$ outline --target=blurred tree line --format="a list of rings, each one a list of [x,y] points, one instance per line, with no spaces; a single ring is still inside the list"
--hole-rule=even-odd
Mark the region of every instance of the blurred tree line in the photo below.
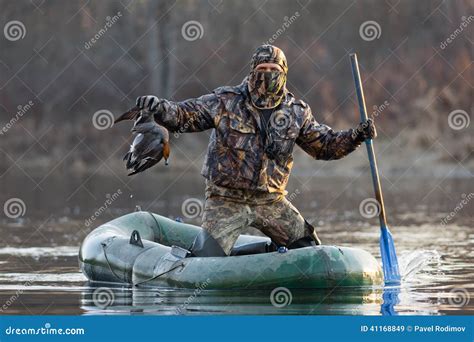
[[[109,158],[118,161],[125,148],[128,125],[98,131],[92,123],[93,114],[102,109],[110,110],[116,116],[133,105],[137,96],[147,94],[178,100],[201,95],[219,86],[238,84],[247,73],[250,56],[257,46],[269,40],[284,50],[289,62],[289,89],[310,104],[317,119],[338,129],[356,126],[358,119],[348,54],[357,51],[361,63],[369,111],[379,112],[376,119],[382,139],[393,139],[403,133],[403,144],[412,147],[427,147],[440,137],[454,146],[453,151],[461,160],[472,155],[472,125],[458,132],[448,127],[448,113],[459,108],[470,113],[473,107],[473,27],[474,3],[469,0],[445,1],[327,1],[313,0],[283,1],[164,0],[160,1],[129,0],[117,1],[14,1],[0,0],[2,25],[14,20],[23,22],[26,33],[24,38],[13,41],[1,36],[0,63],[0,124],[10,126],[1,135],[0,166],[4,170],[20,159],[23,166],[40,166],[51,168],[68,158],[68,164],[80,169]],[[174,156],[182,154],[200,155],[207,144],[207,133],[175,138]],[[379,38],[363,40],[359,29],[365,21],[375,21],[380,27]],[[197,22],[197,37],[185,37],[184,27],[190,21]],[[34,103],[24,114],[18,115],[19,106],[25,106],[30,100]],[[449,44],[445,42],[454,33],[455,37]],[[464,21],[469,23],[459,31]]]

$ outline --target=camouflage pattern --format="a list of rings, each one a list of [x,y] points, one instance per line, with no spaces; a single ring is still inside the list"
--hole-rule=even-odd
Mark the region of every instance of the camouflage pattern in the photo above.
[[[286,91],[285,85],[286,81],[286,75],[278,71],[253,71],[249,78],[248,87],[252,104],[259,109],[269,109],[277,107],[281,102]]]
[[[287,92],[282,102],[274,111],[267,125],[262,122],[260,111],[252,105],[247,88],[247,78],[240,85],[217,88],[213,93],[180,102],[162,100],[156,111],[155,120],[172,132],[194,132],[213,129],[211,136],[205,163],[202,170],[202,175],[217,185],[228,188],[284,193],[293,164],[292,154],[295,144],[316,159],[327,160],[339,159],[354,151],[362,142],[358,134],[353,134],[354,130],[334,131],[326,125],[318,123],[313,116],[310,107],[302,101],[296,100],[291,93]]]
[[[250,68],[252,72],[259,64],[266,63],[274,63],[279,65],[282,69],[285,74],[287,74],[288,70],[287,60],[285,55],[282,50],[275,46],[265,44],[257,48],[253,55],[251,61]]]
[[[281,49],[271,45],[261,45],[255,52],[252,58],[251,65],[251,69],[248,81],[248,88],[252,104],[256,107],[262,109],[269,109],[277,107],[281,102],[286,92],[286,81],[288,68],[286,58]],[[263,63],[273,63],[279,65],[283,71],[257,71],[256,68]]]
[[[299,239],[311,235],[304,219],[298,211],[282,194],[224,188],[211,183],[207,181],[206,192],[206,201],[204,209],[202,225],[219,244],[228,256],[236,240],[249,226],[256,228],[269,237],[279,246],[287,246]]]

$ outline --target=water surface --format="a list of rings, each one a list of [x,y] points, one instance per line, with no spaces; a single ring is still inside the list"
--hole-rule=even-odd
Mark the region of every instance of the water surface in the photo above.
[[[455,213],[452,219],[444,223],[442,219],[452,212],[465,195],[473,192],[473,184],[467,179],[398,179],[396,186],[385,186],[387,211],[390,227],[395,239],[404,280],[400,287],[369,287],[302,290],[293,290],[277,304],[271,302],[271,291],[209,291],[202,288],[187,290],[133,288],[116,284],[89,283],[78,270],[77,251],[82,240],[96,225],[133,210],[136,206],[174,218],[183,217],[187,222],[198,223],[200,218],[185,218],[181,205],[186,198],[203,199],[203,181],[195,176],[196,172],[192,170],[193,175],[174,182],[171,174],[145,176],[140,179],[113,177],[70,177],[42,183],[39,191],[31,191],[31,185],[19,182],[13,177],[8,183],[4,198],[21,197],[26,204],[26,215],[17,219],[2,218],[1,224],[0,255],[0,306],[3,314],[154,314],[166,315],[187,314],[278,314],[371,315],[416,314],[429,315],[474,313],[474,277],[474,251],[473,204],[469,203]],[[358,207],[362,200],[372,196],[369,179],[360,179],[294,176],[289,188],[294,203],[309,221],[318,227],[318,232],[324,243],[358,247],[369,251],[379,259],[377,219],[362,217]],[[112,203],[105,210],[95,213],[112,197]],[[120,189],[121,195],[114,196]]]

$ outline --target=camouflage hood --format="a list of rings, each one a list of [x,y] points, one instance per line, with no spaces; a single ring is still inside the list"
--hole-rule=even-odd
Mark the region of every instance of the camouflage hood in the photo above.
[[[288,69],[286,57],[281,49],[271,45],[261,45],[255,52],[252,57],[250,74],[247,81],[248,83],[248,88],[253,105],[258,108],[263,109],[269,109],[277,107],[280,104],[286,93],[286,81]],[[263,63],[273,63],[277,64],[281,67],[282,71],[257,71],[256,69],[258,65]]]

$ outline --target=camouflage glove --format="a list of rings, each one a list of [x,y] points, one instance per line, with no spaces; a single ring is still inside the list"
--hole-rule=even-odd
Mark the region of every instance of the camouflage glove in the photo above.
[[[148,109],[151,113],[156,113],[160,110],[159,106],[163,103],[164,100],[152,95],[149,95],[145,96],[141,96],[137,98],[136,102],[136,106],[140,109]]]
[[[357,127],[353,132],[353,137],[357,142],[361,143],[368,139],[373,139],[377,137],[377,134],[375,126],[373,119],[369,119],[364,123],[360,123]]]

